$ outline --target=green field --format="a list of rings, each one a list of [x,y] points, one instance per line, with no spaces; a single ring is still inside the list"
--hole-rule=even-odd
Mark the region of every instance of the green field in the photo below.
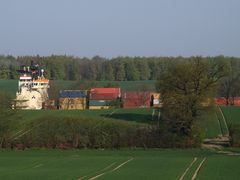
[[[221,108],[226,120],[228,124],[240,124],[240,106],[222,106]]]
[[[0,179],[83,179],[89,179],[98,176],[96,179],[110,180],[113,179],[125,180],[136,179],[178,179],[182,176],[193,160],[196,156],[197,159],[193,165],[185,175],[183,179],[191,179],[202,160],[206,157],[206,160],[202,166],[197,179],[239,179],[240,173],[238,169],[240,165],[240,156],[231,156],[223,154],[218,154],[213,152],[200,150],[122,150],[118,151],[102,150],[70,150],[66,151],[54,150],[37,150],[11,151],[1,151],[0,156]]]
[[[151,91],[155,91],[155,82],[157,82],[152,80],[149,80],[145,81],[96,81],[96,87],[102,87],[106,86],[110,84],[115,85],[121,87],[121,88],[123,92],[130,91],[135,91],[143,89]],[[0,90],[2,91],[6,91],[13,95],[14,96],[17,90],[18,84],[17,85],[18,81],[16,80],[0,80]],[[54,81],[54,84],[59,85],[59,86],[65,88],[63,89],[68,89],[75,85],[78,82],[76,81],[69,81],[58,80]]]
[[[16,80],[0,80],[0,89],[1,91],[5,91],[9,93],[14,96],[16,93],[18,86],[17,82],[18,83]]]
[[[19,110],[19,116],[22,118],[18,119],[24,123],[30,122],[39,118],[46,117],[54,116],[61,117],[67,117],[71,116],[72,117],[76,117],[80,116],[96,118],[100,119],[121,120],[145,123],[151,123],[152,121],[152,113],[153,109],[149,108],[136,108],[138,109],[132,108],[134,109],[113,109],[93,110]]]

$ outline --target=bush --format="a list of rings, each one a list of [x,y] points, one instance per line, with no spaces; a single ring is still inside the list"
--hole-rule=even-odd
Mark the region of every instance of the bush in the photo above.
[[[40,118],[27,126],[25,131],[31,131],[22,137],[21,137],[25,144],[30,144],[34,147],[43,147],[56,148],[66,144],[72,148],[81,148],[85,147],[90,148],[115,148],[126,147],[134,145],[133,141],[136,129],[144,125],[140,125],[136,123],[114,121],[110,120],[100,120],[92,119],[84,117],[66,117],[62,118],[54,117],[50,117],[46,119]]]
[[[85,117],[66,117],[62,118],[56,117],[50,117],[46,118],[41,118],[36,120],[26,127],[26,132],[30,131],[17,140],[28,147],[62,148],[101,148],[116,149],[129,147],[130,148],[140,147],[147,148],[158,148],[181,147],[179,148],[193,147],[198,145],[197,141],[193,138],[189,137],[181,137],[176,134],[168,132],[164,126],[158,127],[137,123],[124,121],[92,119]]]

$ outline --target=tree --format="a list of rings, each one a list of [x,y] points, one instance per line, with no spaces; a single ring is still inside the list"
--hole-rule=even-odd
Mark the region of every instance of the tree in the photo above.
[[[150,77],[150,70],[148,65],[147,60],[143,59],[140,61],[139,60],[134,62],[136,63],[139,70],[139,76],[140,80],[148,80]]]
[[[125,71],[123,62],[119,60],[120,61],[117,61],[115,69],[115,80],[118,81],[123,81],[125,78]]]
[[[127,61],[125,66],[126,80],[130,81],[134,81],[139,80],[139,73],[133,62],[130,60],[128,61]]]
[[[223,78],[221,82],[219,92],[220,90],[220,96],[223,96],[226,100],[226,105],[230,105],[228,104],[231,103],[230,99],[231,101],[232,99],[232,104],[234,104],[234,99],[235,97],[240,95],[240,74],[239,70],[240,64],[239,62],[233,59],[232,59],[228,61],[228,68],[229,70],[228,75],[224,78]]]
[[[226,64],[224,61],[216,60],[204,60],[200,57],[196,57],[189,60],[181,60],[175,61],[169,64],[167,70],[160,75],[157,84],[158,89],[161,94],[163,104],[162,115],[162,119],[169,123],[170,130],[179,134],[189,136],[191,134],[195,120],[200,116],[203,110],[203,103],[208,99],[213,97],[218,83],[220,79],[226,75]]]
[[[51,76],[50,74],[51,79],[56,80],[63,80],[65,76],[64,65],[61,61],[56,61],[55,58],[54,56],[53,61],[51,65],[51,73],[50,71]]]
[[[15,66],[11,64],[9,67],[10,74],[9,75],[9,79],[16,79],[17,77],[17,70],[16,66]]]
[[[105,73],[104,71],[105,75],[104,79],[109,81],[113,81],[114,79],[113,69],[112,66],[111,62],[106,62],[105,65]]]
[[[97,71],[96,64],[92,62],[90,63],[89,64],[89,70],[88,74],[89,76],[88,75],[89,80],[96,80],[97,76]]]
[[[0,79],[8,79],[9,77],[9,70],[7,66],[5,65],[1,65],[0,68]]]

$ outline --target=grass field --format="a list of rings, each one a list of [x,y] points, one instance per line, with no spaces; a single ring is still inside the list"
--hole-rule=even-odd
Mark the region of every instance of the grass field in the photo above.
[[[5,91],[9,93],[14,96],[16,93],[18,86],[18,81],[14,80],[0,80],[0,89],[1,91]]]
[[[151,91],[155,91],[155,82],[157,81],[149,80],[147,81],[96,81],[96,86],[99,87],[103,87],[108,85],[109,84],[120,86],[123,92],[130,91],[134,91],[145,88],[147,90]],[[0,80],[0,90],[9,92],[11,94],[14,96],[17,90],[18,84],[17,85],[18,81],[16,80]],[[59,87],[65,87],[63,88],[68,89],[73,86],[78,81],[68,81],[58,80],[53,82],[57,85],[62,85]]]
[[[205,136],[205,138],[212,138],[216,137],[220,135],[225,135],[227,134],[227,130],[225,125],[224,122],[223,118],[219,109],[219,108],[216,107],[208,111],[200,118],[199,119],[197,123],[201,128],[202,129]]]
[[[82,150],[78,151],[74,150],[70,151],[50,150],[28,150],[24,151],[2,151],[0,154],[0,179],[83,179],[90,179],[97,176],[99,177],[95,179],[112,180],[110,179],[120,180],[137,179],[141,180],[150,179],[179,179],[184,173],[196,156],[197,159],[190,169],[185,175],[183,179],[191,179],[202,160],[205,156],[206,159],[198,175],[198,179],[238,179],[240,175],[238,168],[240,165],[240,156],[231,156],[223,154],[218,154],[213,152],[200,150],[122,150],[118,151],[102,150]]]
[[[240,106],[222,106],[221,108],[226,120],[228,124],[240,124]]]
[[[152,121],[152,109],[150,108],[140,108],[142,109],[136,108],[138,109],[113,109],[93,110],[21,110],[19,111],[19,115],[21,118],[22,123],[27,123],[35,120],[39,118],[46,117],[54,116],[61,117],[72,117],[84,116],[86,117],[97,118],[100,120],[102,119],[119,120],[131,121],[141,123],[151,123]]]

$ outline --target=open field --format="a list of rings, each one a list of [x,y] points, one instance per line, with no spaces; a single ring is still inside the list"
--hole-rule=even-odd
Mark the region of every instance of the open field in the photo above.
[[[222,111],[228,124],[240,124],[240,106],[221,106]]]
[[[46,117],[54,116],[61,117],[74,117],[83,116],[93,118],[98,118],[99,120],[104,119],[117,120],[121,120],[137,122],[142,123],[151,123],[152,119],[152,109],[148,108],[140,108],[142,109],[136,108],[138,109],[113,109],[93,110],[19,110],[19,115],[21,118],[23,123],[25,123],[33,121],[39,118]]]
[[[17,82],[18,84],[18,81],[16,80],[0,80],[0,89],[1,91],[5,91],[9,93],[14,96],[17,90],[18,86]]]
[[[214,109],[206,113],[199,119],[197,123],[201,129],[202,129],[204,134],[206,138],[213,138],[221,134],[221,131],[217,115],[216,114],[216,109]]]
[[[213,152],[200,150],[122,150],[118,151],[102,150],[82,150],[78,151],[74,150],[70,151],[50,150],[28,150],[24,151],[2,151],[0,155],[0,179],[89,179],[93,178],[106,180],[115,179],[126,179],[180,179],[181,175],[185,179],[191,179],[204,158],[206,159],[201,168],[196,179],[238,179],[240,175],[238,168],[240,165],[240,156],[230,156],[226,154],[218,154]],[[196,157],[196,160],[185,174],[184,173],[186,170],[194,160]]]
[[[108,85],[111,84],[115,85],[120,86],[123,92],[130,91],[134,91],[144,89],[152,91],[155,91],[155,82],[157,82],[152,80],[149,80],[145,81],[96,81],[96,86],[99,87],[103,87]],[[14,96],[17,90],[18,84],[17,85],[18,81],[16,80],[0,80],[0,90],[6,91],[10,93]],[[75,85],[77,81],[69,81],[57,80],[53,82],[57,85],[60,85],[60,87],[64,87],[66,89],[70,88]]]
[[[225,115],[221,113],[221,112],[220,108],[216,107],[207,112],[200,118],[198,122],[199,126],[203,129],[204,135],[205,133],[206,138],[213,138],[218,136],[219,135],[226,135],[228,134],[228,130],[225,123],[224,119]]]

